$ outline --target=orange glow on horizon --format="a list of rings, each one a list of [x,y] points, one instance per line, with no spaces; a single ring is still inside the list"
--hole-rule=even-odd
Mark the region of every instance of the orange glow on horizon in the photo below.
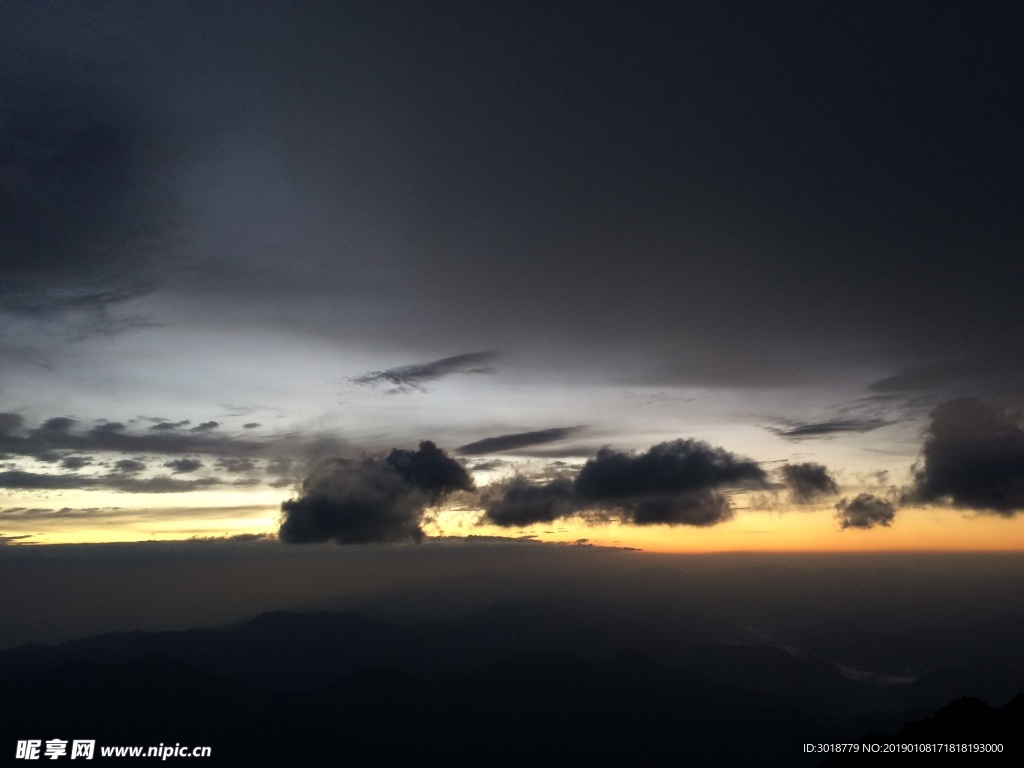
[[[765,511],[744,508],[731,520],[706,528],[683,526],[634,526],[611,523],[595,525],[576,518],[520,529],[511,529],[479,524],[479,510],[454,509],[432,510],[423,526],[427,536],[462,536],[529,537],[539,541],[570,543],[584,540],[597,546],[628,547],[656,553],[945,551],[949,552],[1024,551],[1024,516],[1008,517],[937,507],[899,508],[892,526],[867,529],[840,529],[833,507],[824,506],[811,510],[800,508]],[[251,534],[276,534],[279,521],[279,503],[271,503],[272,493],[226,495],[214,503],[213,494],[203,496],[204,506],[146,506],[141,498],[132,499],[137,507],[96,507],[97,498],[82,493],[81,506],[70,513],[21,519],[14,509],[0,517],[0,533],[11,540],[8,545],[90,543],[171,540]],[[42,506],[38,500],[20,500],[23,507]]]
[[[767,512],[751,511],[740,512],[733,520],[712,527],[662,526],[641,527],[616,525],[591,526],[579,523],[560,527],[559,531],[547,534],[532,530],[538,540],[570,542],[585,539],[596,545],[634,547],[656,553],[775,552],[963,551],[1024,551],[1024,518],[1007,518],[996,515],[984,515],[952,509],[928,508],[902,508],[891,526],[868,529],[841,529],[832,510]],[[509,536],[509,531],[488,527],[487,533]]]

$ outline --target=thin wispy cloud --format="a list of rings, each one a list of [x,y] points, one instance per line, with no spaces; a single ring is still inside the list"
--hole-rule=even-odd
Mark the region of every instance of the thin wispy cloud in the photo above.
[[[498,356],[493,350],[458,355],[427,362],[367,373],[350,379],[351,383],[361,386],[385,386],[388,394],[402,394],[416,391],[421,392],[425,391],[425,384],[445,377],[459,374],[470,375],[493,374],[495,370],[491,364]]]
[[[873,431],[888,425],[893,422],[875,418],[865,419],[839,419],[819,422],[789,423],[783,426],[767,427],[768,430],[780,437],[794,441],[813,439],[828,438],[844,434],[861,434]]]
[[[499,453],[538,445],[542,445],[560,441],[576,435],[585,429],[581,426],[552,428],[526,432],[505,434],[481,439],[461,446],[457,450],[464,455],[478,455]]]
[[[128,493],[181,493],[206,489],[225,484],[222,480],[215,478],[199,478],[191,480],[179,480],[171,477],[161,476],[149,478],[139,478],[123,473],[113,473],[96,476],[36,473],[19,470],[0,471],[0,488],[12,490],[85,490],[94,489],[113,490]]]

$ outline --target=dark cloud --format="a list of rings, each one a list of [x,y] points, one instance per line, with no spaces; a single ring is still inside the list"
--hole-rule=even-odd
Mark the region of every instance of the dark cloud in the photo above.
[[[417,451],[394,449],[384,459],[368,458],[356,459],[332,458],[321,461],[301,483],[299,497],[282,503],[282,520],[278,536],[284,541],[291,543],[308,543],[332,540],[340,544],[358,544],[380,542],[420,541],[424,537],[420,522],[427,507],[438,502],[452,491],[472,489],[472,481],[463,468],[431,442],[423,441]]]
[[[654,446],[642,454],[624,453],[605,448],[585,464],[576,478],[575,486],[578,495],[582,500],[599,501],[685,494],[724,486],[759,485],[766,481],[766,474],[756,462],[739,457],[721,448],[709,446],[706,442],[689,439],[681,439]]]
[[[734,511],[721,491],[728,488],[747,487],[764,487],[768,477],[757,463],[701,441],[681,439],[656,445],[643,454],[628,454],[604,448],[579,471],[574,486],[580,503],[619,511],[627,522],[638,525],[658,524],[708,526],[730,519]]]
[[[243,429],[254,429],[263,426],[259,423],[254,422],[250,422],[243,425]]]
[[[449,457],[431,441],[422,441],[419,446],[418,450],[394,449],[388,454],[386,461],[410,486],[434,496],[440,496],[454,490],[469,490],[473,488],[473,481],[461,465]]]
[[[868,418],[860,419],[855,418],[851,419],[840,419],[818,422],[791,424],[784,427],[768,427],[770,431],[779,436],[789,440],[798,440],[825,437],[846,433],[866,433],[888,425],[892,422],[877,418]]]
[[[218,468],[231,473],[238,473],[251,472],[256,469],[256,464],[251,460],[243,458],[232,457],[218,458],[215,463]]]
[[[211,420],[211,421],[204,422],[194,427],[192,427],[190,431],[195,432],[206,432],[217,428],[221,426],[221,423],[216,421]]]
[[[623,522],[635,525],[677,525],[710,526],[732,518],[733,510],[723,491],[727,489],[765,487],[768,477],[757,463],[697,440],[677,440],[654,446],[642,454],[623,453],[607,448],[602,449],[584,465],[573,481],[561,477],[540,485],[519,478],[485,491],[485,521],[504,526],[528,525],[532,522],[549,522],[575,513],[594,520],[618,515]]]
[[[482,502],[485,508],[485,517],[488,522],[505,527],[520,527],[549,522],[574,514],[577,508],[572,479],[563,477],[557,478],[545,484],[535,484],[525,478],[517,477],[505,483],[488,488],[482,496]]]
[[[73,456],[69,456],[62,459],[60,463],[62,468],[73,471],[83,468],[92,464],[91,457]]]
[[[851,528],[868,529],[876,526],[889,527],[893,521],[896,513],[896,507],[890,502],[868,493],[862,493],[851,501],[844,498],[836,505],[837,517],[843,529]]]
[[[488,365],[498,356],[493,350],[463,354],[423,363],[399,367],[382,371],[371,372],[351,379],[354,384],[372,386],[383,384],[390,385],[389,393],[404,393],[412,391],[424,391],[424,383],[455,374],[493,374],[493,368]]]
[[[117,472],[128,473],[135,473],[143,471],[146,469],[146,464],[139,460],[127,459],[123,459],[115,462],[114,467]]]
[[[779,470],[784,483],[790,488],[793,502],[797,504],[807,504],[815,502],[824,496],[838,494],[839,490],[837,484],[824,465],[813,463],[796,463],[783,465]]]
[[[510,450],[559,441],[576,434],[581,431],[584,427],[569,427],[553,428],[528,432],[507,434],[482,439],[462,446],[457,449],[460,453],[467,455],[475,455],[497,453]]]
[[[914,485],[908,496],[912,501],[927,502],[946,500],[959,507],[1011,516],[1024,509],[1024,432],[1021,414],[971,398],[960,398],[943,403],[933,410],[922,449],[922,463],[915,473]]]
[[[682,492],[620,502],[627,515],[626,521],[636,525],[685,525],[699,527],[713,526],[731,519],[735,512],[725,495],[718,491],[709,490]]]
[[[201,468],[203,464],[200,460],[192,458],[175,459],[167,462],[162,466],[172,469],[173,474],[184,474],[194,472]]]

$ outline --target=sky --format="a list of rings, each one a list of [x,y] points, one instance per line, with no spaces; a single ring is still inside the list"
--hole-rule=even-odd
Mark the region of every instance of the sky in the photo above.
[[[434,537],[501,536],[668,552],[1024,549],[1024,193],[1023,11],[1019,3],[827,3],[125,2],[11,2],[0,4],[0,544],[31,545],[265,535],[290,546],[412,544]]]

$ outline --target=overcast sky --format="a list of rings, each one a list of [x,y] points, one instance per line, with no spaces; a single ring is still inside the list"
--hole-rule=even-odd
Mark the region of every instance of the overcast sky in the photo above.
[[[1018,3],[799,3],[33,2],[0,5],[0,510],[0,542],[106,541],[279,531],[296,542],[419,541],[423,535],[487,533],[673,549],[1003,548],[1024,543],[1024,438],[1018,409],[1024,405],[1024,65],[1024,12]]]

